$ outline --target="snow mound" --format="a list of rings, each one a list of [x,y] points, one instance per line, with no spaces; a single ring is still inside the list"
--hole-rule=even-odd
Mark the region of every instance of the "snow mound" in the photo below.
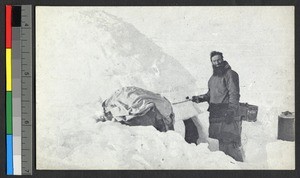
[[[44,155],[52,155],[49,160],[49,156],[42,157],[38,160],[41,169],[62,169],[66,168],[85,169],[222,169],[226,168],[231,169],[240,169],[235,161],[220,151],[212,152],[208,148],[208,144],[202,144],[197,146],[194,144],[187,144],[184,140],[181,135],[173,131],[169,131],[165,133],[159,132],[152,126],[135,126],[131,127],[115,122],[109,122],[96,123],[94,129],[86,130],[80,130],[66,133],[61,135],[58,147],[59,152],[55,152],[52,147],[48,147],[43,151]],[[53,163],[58,162],[61,164],[51,164],[51,160]],[[56,161],[50,159],[55,157]]]
[[[95,10],[77,9],[73,11],[61,11],[65,8],[54,9],[50,8],[48,10],[56,11],[60,18],[65,20],[58,22],[53,25],[53,17],[43,17],[42,28],[37,28],[37,33],[48,35],[37,35],[43,43],[38,43],[37,58],[44,59],[51,56],[51,61],[42,61],[44,65],[41,65],[41,61],[37,61],[38,68],[37,71],[38,81],[43,80],[51,80],[55,81],[56,86],[65,85],[63,82],[77,83],[79,89],[72,91],[78,94],[84,92],[80,89],[84,87],[89,95],[84,98],[80,98],[79,102],[86,101],[90,101],[96,98],[107,98],[116,90],[125,86],[134,86],[158,93],[166,93],[168,99],[172,101],[178,97],[178,100],[183,100],[189,92],[195,88],[195,80],[189,72],[175,59],[162,51],[160,47],[140,32],[132,25],[115,16],[109,14],[102,10]],[[52,76],[42,74],[52,71]],[[70,92],[69,87],[63,90]],[[63,48],[58,44],[65,44]],[[67,86],[73,87],[71,84]]]
[[[111,123],[95,124],[94,119],[102,114],[101,102],[118,89],[125,86],[135,86],[161,94],[172,102],[183,101],[196,87],[194,78],[176,59],[163,52],[161,48],[140,32],[132,25],[115,16],[109,14],[102,10],[88,10],[83,8],[64,11],[64,8],[50,8],[43,8],[37,30],[37,55],[36,84],[37,90],[36,94],[37,124],[37,168],[42,169],[50,168],[59,169],[80,169],[84,168],[101,169],[109,168],[114,169],[123,169],[194,168],[212,168],[216,166],[212,158],[205,158],[212,163],[203,164],[200,160],[193,159],[193,153],[198,155],[209,154],[226,156],[222,153],[210,153],[204,144],[197,147],[188,145],[184,140],[182,135],[184,129],[179,121],[196,115],[200,112],[191,102],[179,107],[174,107],[175,119],[179,124],[179,133],[173,132],[163,135],[152,128],[131,128]],[[140,142],[151,150],[145,153],[135,152],[136,148],[141,150],[140,145],[131,145],[136,142]],[[57,17],[43,16],[47,10]],[[232,159],[227,157],[228,168],[236,168],[229,163]],[[65,20],[53,22],[57,18]],[[131,138],[131,133],[137,136]],[[118,140],[126,137],[130,138],[126,139]],[[138,140],[136,137],[144,137]],[[185,156],[175,156],[176,154]]]

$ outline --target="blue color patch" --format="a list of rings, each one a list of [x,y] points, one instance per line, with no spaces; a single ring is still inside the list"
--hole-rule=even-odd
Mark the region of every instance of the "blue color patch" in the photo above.
[[[13,136],[11,135],[6,135],[6,148],[7,156],[6,154],[7,166],[7,175],[13,175]]]

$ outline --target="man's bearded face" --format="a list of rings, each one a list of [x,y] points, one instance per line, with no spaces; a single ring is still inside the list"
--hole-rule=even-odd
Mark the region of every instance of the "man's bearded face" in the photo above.
[[[223,75],[224,71],[224,68],[225,64],[221,55],[216,55],[211,58],[211,59],[213,70],[213,75],[215,75],[219,76]]]
[[[221,55],[216,55],[211,58],[212,65],[216,67],[220,67],[223,62],[223,59]]]

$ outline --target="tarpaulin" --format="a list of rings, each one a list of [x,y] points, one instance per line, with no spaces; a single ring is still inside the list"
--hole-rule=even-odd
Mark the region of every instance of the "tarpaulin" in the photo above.
[[[174,123],[174,115],[171,103],[164,97],[159,94],[140,88],[132,86],[128,87],[124,87],[116,91],[113,95],[103,102],[102,106],[106,113],[110,112],[115,119],[119,121],[129,121],[134,118],[142,116],[146,114],[151,110],[158,112],[163,116],[163,122],[168,125]]]

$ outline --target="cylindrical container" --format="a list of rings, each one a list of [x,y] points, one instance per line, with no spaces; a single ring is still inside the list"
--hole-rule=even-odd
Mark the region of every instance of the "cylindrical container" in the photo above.
[[[282,112],[282,114],[278,116],[278,139],[288,141],[295,141],[295,114],[288,111],[284,112]]]

